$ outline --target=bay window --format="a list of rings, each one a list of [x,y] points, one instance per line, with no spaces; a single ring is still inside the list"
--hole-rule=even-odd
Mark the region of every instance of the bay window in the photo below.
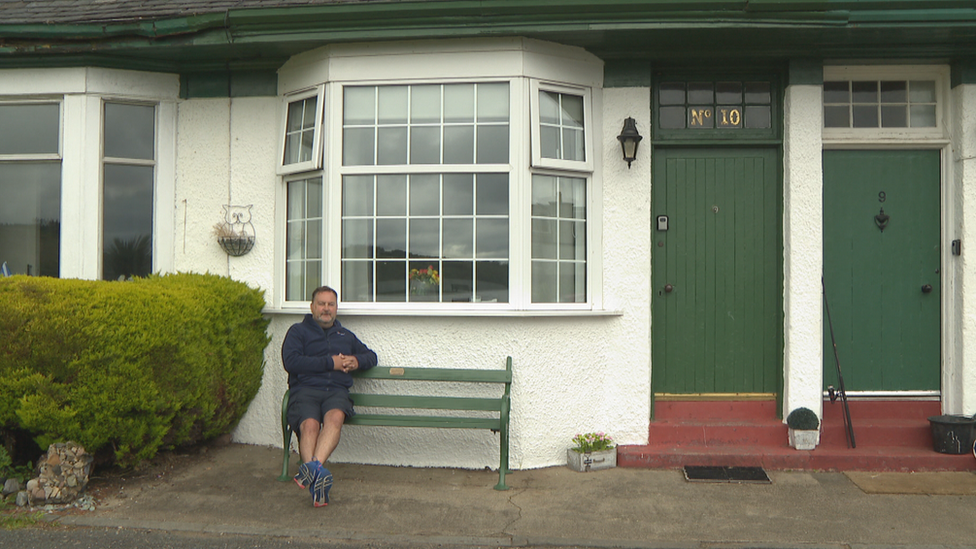
[[[593,305],[590,243],[594,237],[587,221],[593,195],[593,146],[592,87],[554,83],[525,75],[499,74],[491,64],[461,62],[452,78],[407,80],[406,73],[440,72],[418,54],[414,71],[398,66],[402,80],[372,82],[370,63],[384,63],[382,54],[361,58],[363,67],[346,57],[322,72],[337,80],[283,96],[282,152],[280,168],[285,198],[284,303],[308,301],[311,289],[322,283],[336,287],[346,308],[384,311],[483,309],[581,308]],[[312,74],[307,64],[281,70],[283,82],[308,86]],[[584,64],[589,76],[578,79],[588,82],[603,69]],[[567,75],[581,70],[560,58]],[[482,55],[458,51],[458,59]],[[316,153],[317,142],[327,143]]]

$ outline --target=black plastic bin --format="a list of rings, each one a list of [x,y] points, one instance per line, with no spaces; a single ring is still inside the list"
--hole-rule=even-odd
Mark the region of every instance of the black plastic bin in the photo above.
[[[934,450],[937,452],[947,454],[964,454],[973,451],[974,441],[976,437],[976,417],[960,415],[929,416]]]

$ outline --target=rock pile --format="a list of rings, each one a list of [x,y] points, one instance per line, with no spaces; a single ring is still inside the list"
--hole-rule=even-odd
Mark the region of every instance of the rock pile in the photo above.
[[[68,503],[74,501],[86,488],[89,478],[93,458],[80,444],[69,442],[51,444],[46,455],[42,456],[37,466],[38,478],[28,481],[26,489],[30,505],[45,503]]]

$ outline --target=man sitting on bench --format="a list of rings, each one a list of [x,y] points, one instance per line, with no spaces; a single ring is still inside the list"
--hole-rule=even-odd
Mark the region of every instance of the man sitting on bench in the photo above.
[[[349,390],[353,382],[350,371],[373,368],[378,362],[376,353],[363,344],[351,331],[342,327],[336,319],[338,298],[335,290],[326,285],[313,290],[311,301],[311,314],[306,314],[304,320],[290,327],[282,343],[282,362],[287,373],[290,394],[287,415],[288,423],[299,438],[299,452],[302,463],[294,479],[301,487],[310,490],[314,507],[327,506],[333,481],[332,475],[324,465],[339,442],[341,429],[346,417],[354,415],[353,404],[349,396]]]

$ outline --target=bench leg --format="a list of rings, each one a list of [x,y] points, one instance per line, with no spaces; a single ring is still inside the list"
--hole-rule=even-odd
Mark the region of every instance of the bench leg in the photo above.
[[[499,477],[499,483],[493,488],[496,490],[503,491],[509,489],[505,481],[506,474],[511,472],[509,469],[509,448],[508,431],[507,428],[500,430],[500,454]]]
[[[282,411],[281,416],[283,440],[283,460],[281,476],[276,479],[283,482],[289,480],[289,473],[290,445],[292,436],[292,432],[287,421],[287,410],[289,398],[289,391],[286,389],[282,403]]]

